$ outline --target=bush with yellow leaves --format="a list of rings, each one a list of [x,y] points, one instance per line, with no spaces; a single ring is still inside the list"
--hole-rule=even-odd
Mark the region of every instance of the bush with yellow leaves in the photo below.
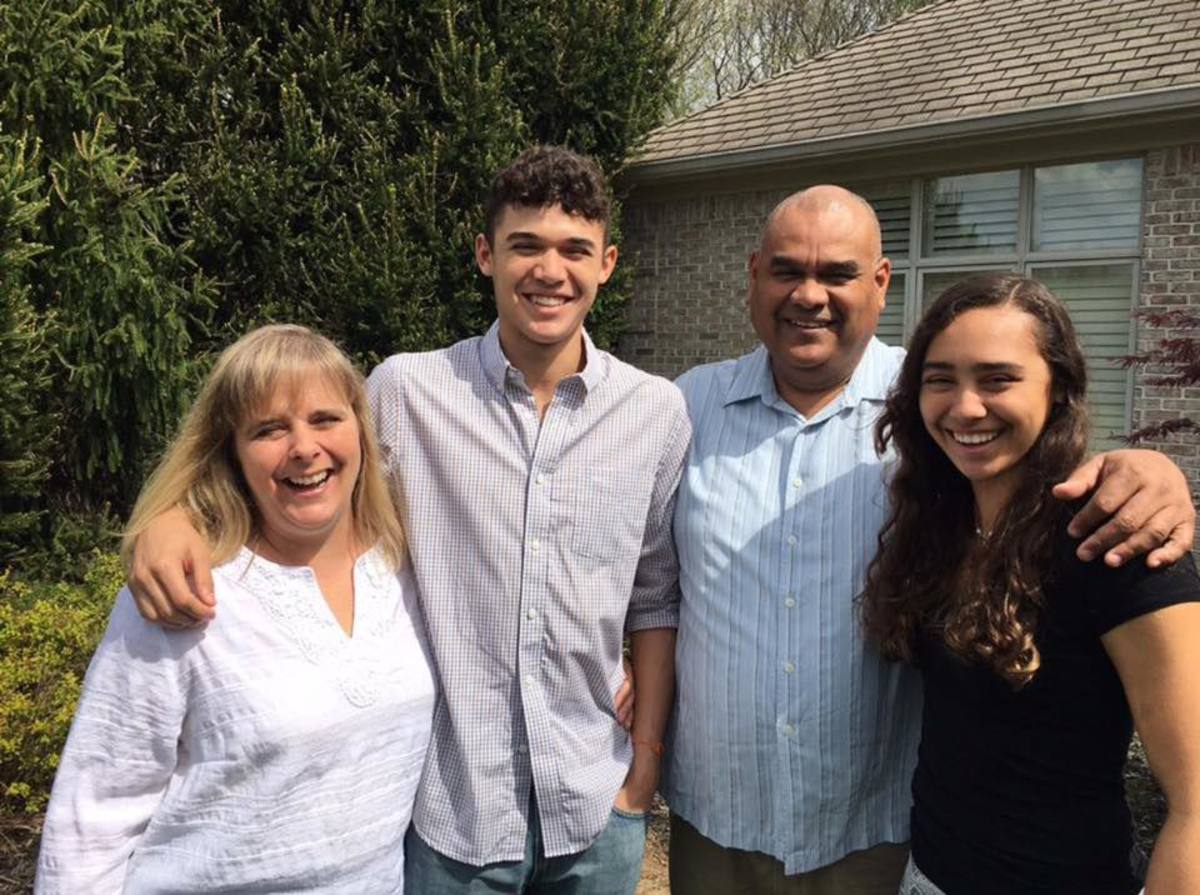
[[[0,573],[0,812],[36,814],[44,809],[90,658],[103,633],[115,598],[125,575],[115,554],[96,552],[81,583],[36,584]]]

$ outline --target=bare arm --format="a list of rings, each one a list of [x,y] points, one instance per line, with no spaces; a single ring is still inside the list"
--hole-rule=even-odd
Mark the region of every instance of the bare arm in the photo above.
[[[1168,801],[1168,816],[1155,847],[1145,889],[1151,895],[1178,895],[1200,892],[1200,648],[1200,603],[1182,603],[1136,618],[1103,635],[1102,641],[1119,673],[1152,769]]]
[[[1155,450],[1120,450],[1097,455],[1074,472],[1067,481],[1055,485],[1053,494],[1060,499],[1074,500],[1092,492],[1086,504],[1072,520],[1068,530],[1075,537],[1088,535],[1078,548],[1078,557],[1086,562],[1103,555],[1105,564],[1116,567],[1144,553],[1149,567],[1171,565],[1193,548],[1195,512],[1186,478],[1171,460]]]
[[[674,653],[676,632],[674,628],[650,628],[631,633],[631,647],[633,670],[637,693],[631,737],[634,747],[633,763],[616,800],[616,807],[624,811],[642,813],[648,810],[658,783],[661,766],[661,745],[672,705],[674,690]]]
[[[129,586],[139,613],[148,620],[169,627],[189,627],[211,620],[215,615],[210,551],[207,543],[198,533],[184,510],[177,507],[158,516],[138,538],[129,574]]]

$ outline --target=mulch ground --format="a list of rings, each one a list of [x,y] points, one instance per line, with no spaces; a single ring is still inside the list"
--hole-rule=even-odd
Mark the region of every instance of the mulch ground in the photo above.
[[[41,818],[0,816],[0,892],[4,895],[22,895],[31,891],[34,873],[34,865],[40,836]]]

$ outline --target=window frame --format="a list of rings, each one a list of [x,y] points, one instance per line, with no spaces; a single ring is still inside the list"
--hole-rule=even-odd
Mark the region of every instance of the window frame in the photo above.
[[[904,340],[909,339],[920,316],[920,274],[927,269],[985,269],[1008,268],[1027,275],[1031,266],[1048,262],[1133,262],[1139,271],[1143,253],[1144,226],[1139,226],[1137,247],[1125,250],[1105,249],[1091,250],[1033,251],[1028,248],[1032,240],[1034,172],[1036,168],[1089,162],[1136,159],[1143,165],[1143,193],[1145,154],[1108,156],[1100,159],[1065,160],[1020,166],[1020,186],[1018,210],[1018,249],[1015,253],[944,255],[938,256],[922,255],[922,233],[924,217],[924,184],[927,180],[981,171],[945,171],[931,177],[915,177],[906,179],[910,202],[909,244],[906,257],[891,257],[893,270],[906,272]],[[1138,215],[1144,215],[1144,195]],[[869,200],[873,191],[867,189],[863,191]],[[1135,283],[1135,308],[1137,295]]]
[[[960,270],[965,274],[972,271],[1006,269],[1029,276],[1036,267],[1074,267],[1130,264],[1132,268],[1130,312],[1138,307],[1142,272],[1145,201],[1145,153],[1108,155],[1096,158],[1047,160],[1014,166],[939,171],[935,174],[875,182],[876,194],[899,196],[899,183],[907,183],[909,199],[909,241],[906,257],[891,257],[893,270],[905,276],[903,296],[904,306],[902,340],[907,344],[921,315],[925,277],[927,273]],[[1032,250],[1035,174],[1037,168],[1120,160],[1135,160],[1140,164],[1141,194],[1138,209],[1139,220],[1136,245],[1126,249]],[[1011,170],[1019,170],[1016,252],[944,254],[934,255],[924,254],[925,184],[940,178]],[[1127,374],[1125,392],[1125,432],[1130,430],[1135,389],[1134,377],[1131,369]],[[1129,351],[1137,350],[1137,320],[1131,315],[1129,321]],[[873,194],[869,188],[862,192],[870,200]]]

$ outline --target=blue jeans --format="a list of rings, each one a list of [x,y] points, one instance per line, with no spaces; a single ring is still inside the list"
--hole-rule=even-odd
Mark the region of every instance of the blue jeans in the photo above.
[[[523,860],[476,866],[459,862],[437,852],[422,840],[411,824],[405,842],[405,895],[476,895],[480,893],[525,893],[529,895],[634,895],[641,873],[647,826],[646,815],[635,815],[613,809],[606,827],[592,844],[581,853],[545,858],[537,810],[531,811]]]

